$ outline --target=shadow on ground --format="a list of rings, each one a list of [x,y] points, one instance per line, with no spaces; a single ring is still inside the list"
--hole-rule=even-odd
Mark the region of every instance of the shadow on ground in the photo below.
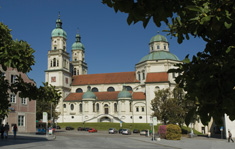
[[[24,136],[20,135],[15,138],[14,139],[13,135],[9,135],[7,139],[0,139],[0,147],[3,146],[13,145],[20,144],[34,143],[37,142],[48,141],[48,140],[46,136],[45,137],[39,136],[40,137]]]

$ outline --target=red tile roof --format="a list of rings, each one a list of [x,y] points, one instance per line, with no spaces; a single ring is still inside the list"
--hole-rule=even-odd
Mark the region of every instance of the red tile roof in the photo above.
[[[109,73],[97,74],[93,74],[83,75],[73,76],[73,80],[72,85],[87,85],[104,84],[114,84],[121,83],[119,84],[126,83],[139,83],[139,79],[138,81],[135,76],[135,72],[120,72],[118,73]]]
[[[97,100],[117,100],[118,98],[118,93],[121,91],[117,91],[113,92],[94,92],[95,96],[96,94]],[[81,101],[82,99],[82,95],[85,93],[70,93],[65,99],[64,101]],[[142,92],[134,92],[133,96],[133,100],[145,100],[146,98],[144,93]]]
[[[159,82],[167,82],[168,80],[168,73],[166,72],[159,72],[157,73],[148,73],[146,79],[145,83],[146,81],[146,83]]]

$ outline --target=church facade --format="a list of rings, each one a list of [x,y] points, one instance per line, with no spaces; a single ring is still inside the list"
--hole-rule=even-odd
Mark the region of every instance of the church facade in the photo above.
[[[78,32],[76,35],[75,41],[72,46],[71,53],[72,58],[70,59],[66,42],[67,38],[67,34],[62,28],[62,22],[59,16],[56,22],[56,27],[51,34],[51,50],[48,51],[48,64],[47,69],[45,72],[45,81],[54,86],[62,92],[62,97],[56,109],[61,114],[56,122],[116,122],[139,123],[148,123],[152,122],[151,117],[152,112],[151,107],[151,100],[153,100],[155,96],[155,91],[165,88],[173,89],[175,86],[175,80],[176,74],[166,72],[170,69],[174,68],[174,64],[181,63],[177,56],[169,52],[169,44],[166,38],[159,34],[156,35],[151,38],[149,44],[149,54],[146,50],[147,55],[140,59],[140,61],[135,64],[135,71],[127,72],[108,73],[96,74],[88,74],[87,64],[85,61],[85,47],[81,42],[81,37]]]

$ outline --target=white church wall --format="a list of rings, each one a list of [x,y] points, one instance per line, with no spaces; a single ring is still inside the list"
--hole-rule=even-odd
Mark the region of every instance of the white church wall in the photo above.
[[[225,125],[224,130],[225,128],[225,134],[227,139],[228,137],[228,131],[229,129],[232,134],[232,137],[235,137],[235,120],[233,121],[230,120],[228,115],[226,113],[224,116]]]

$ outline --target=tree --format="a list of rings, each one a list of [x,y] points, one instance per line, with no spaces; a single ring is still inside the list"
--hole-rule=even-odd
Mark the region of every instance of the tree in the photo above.
[[[203,124],[207,124],[213,116],[214,120],[218,125],[222,123],[221,120],[225,113],[228,115],[231,120],[235,120],[235,92],[234,88],[235,84],[235,58],[235,44],[234,40],[235,36],[235,0],[197,0],[191,1],[169,0],[135,0],[103,0],[103,3],[112,8],[117,12],[120,11],[128,14],[127,22],[128,24],[135,23],[142,21],[145,28],[151,18],[159,28],[163,22],[170,28],[166,31],[169,35],[177,37],[178,43],[182,43],[184,39],[190,39],[189,35],[202,38],[207,43],[203,52],[198,52],[196,56],[193,56],[191,62],[187,54],[183,64],[178,64],[179,69],[170,70],[170,72],[178,72],[181,74],[176,79],[176,83],[187,92],[186,99],[194,101],[195,107],[191,109],[191,112],[187,118],[191,118],[198,113]]]
[[[2,23],[0,23],[0,65],[5,72],[9,66],[10,67],[17,69],[17,71],[24,73],[26,73],[33,69],[31,67],[35,63],[33,55],[34,51],[27,42],[20,40],[19,42],[18,40],[14,41],[10,33],[11,30],[5,25]],[[22,97],[27,97],[31,100],[46,101],[51,101],[56,103],[60,98],[60,94],[57,89],[56,91],[55,88],[56,87],[48,86],[48,84],[44,84],[44,87],[37,88],[35,84],[29,83],[24,82],[20,75],[16,77],[18,78],[14,84],[9,84],[8,82],[3,75],[3,74],[0,70],[0,120],[4,120],[4,119],[8,114],[10,104],[9,101],[9,96],[8,92],[10,91],[14,93],[18,93],[19,91],[19,96]]]
[[[165,89],[159,90],[155,93],[155,98],[151,101],[152,109],[154,112],[153,116],[157,116],[158,119],[162,121],[165,125],[168,124],[177,124],[177,122],[180,126],[185,122],[186,112],[187,114],[189,110],[188,104],[189,106],[188,101],[185,101],[185,96],[183,89],[182,89],[177,86],[176,86],[172,92],[169,88]]]
[[[37,110],[36,115],[37,120],[43,119],[42,118],[42,112],[47,112],[48,114],[49,119],[51,119],[51,105],[52,107],[52,115],[54,119],[57,119],[59,114],[59,113],[55,111],[55,110],[60,98],[61,98],[61,93],[57,90],[55,86],[50,85],[49,86],[47,82],[42,84],[44,85],[44,87],[40,86],[39,90],[40,92],[43,96],[37,99],[40,99],[40,101],[37,101],[36,110]]]

